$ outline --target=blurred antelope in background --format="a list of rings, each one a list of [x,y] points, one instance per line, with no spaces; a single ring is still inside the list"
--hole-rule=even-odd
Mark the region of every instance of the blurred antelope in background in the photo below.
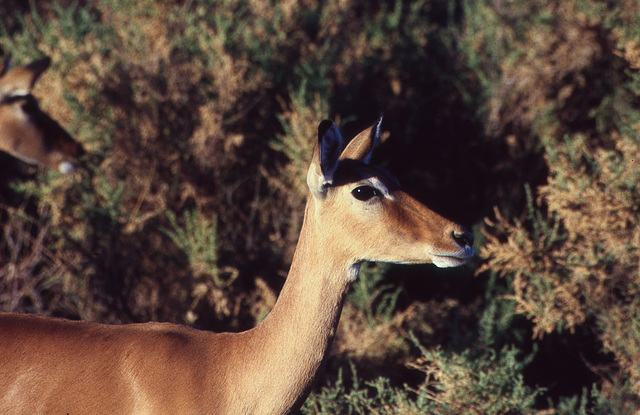
[[[11,58],[9,57],[0,66],[0,150],[5,152],[29,164],[44,166],[62,173],[71,173],[74,169],[74,161],[85,152],[81,145],[75,141],[60,125],[40,109],[37,99],[32,95],[31,91],[35,83],[43,72],[47,69],[51,61],[48,57],[33,62],[25,66],[10,71]]]
[[[301,406],[309,393],[318,371],[327,357],[349,286],[356,280],[363,260],[402,263],[432,263],[439,267],[452,267],[464,264],[473,253],[473,236],[461,226],[438,215],[404,192],[395,178],[385,171],[368,163],[379,134],[381,120],[354,138],[344,150],[341,134],[333,123],[324,120],[319,126],[319,137],[307,176],[309,192],[303,224],[289,274],[273,309],[257,327],[240,333],[213,333],[168,323],[151,323],[123,325],[109,325],[0,312],[0,414],[7,414],[230,414],[290,414]]]

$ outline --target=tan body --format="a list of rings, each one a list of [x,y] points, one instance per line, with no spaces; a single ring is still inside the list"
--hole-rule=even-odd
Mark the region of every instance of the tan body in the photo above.
[[[50,58],[44,58],[23,67],[9,71],[9,60],[0,65],[0,150],[5,152],[29,164],[40,165],[64,173],[68,173],[74,170],[74,161],[84,153],[82,146],[74,140],[63,128],[40,109],[37,100],[31,93],[32,88],[39,77],[50,64]]]
[[[365,260],[409,263],[432,262],[440,266],[455,266],[464,263],[472,254],[471,237],[463,228],[437,215],[401,191],[394,179],[382,170],[366,165],[380,124],[358,135],[340,156],[341,138],[335,126],[324,121],[320,128],[320,138],[307,176],[310,192],[300,237],[287,280],[271,313],[257,327],[242,333],[210,333],[172,324],[152,323],[112,326],[14,314],[0,314],[0,413],[60,414],[284,414],[293,412],[303,403],[326,356],[336,329],[346,292],[357,276],[361,262]]]

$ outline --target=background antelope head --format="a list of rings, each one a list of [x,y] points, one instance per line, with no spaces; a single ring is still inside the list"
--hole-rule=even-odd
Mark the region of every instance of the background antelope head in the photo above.
[[[47,69],[51,61],[48,57],[38,60],[19,68],[9,70],[11,59],[9,56],[0,66],[0,149],[29,164],[40,165],[56,170],[61,173],[71,173],[74,169],[74,161],[85,152],[82,147],[55,121],[40,109],[37,99],[32,95],[31,90],[41,74]]]

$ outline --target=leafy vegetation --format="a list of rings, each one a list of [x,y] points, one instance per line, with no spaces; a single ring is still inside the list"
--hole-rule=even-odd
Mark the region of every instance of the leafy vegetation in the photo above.
[[[324,117],[335,120],[348,138],[371,124],[383,112],[383,141],[375,160],[392,171],[412,194],[442,214],[472,227],[479,256],[463,269],[438,270],[430,266],[367,265],[347,300],[328,365],[301,413],[631,414],[640,411],[640,273],[640,4],[633,0],[393,1],[241,0],[135,1],[130,0],[27,2],[10,0],[0,3],[0,55],[13,54],[16,66],[47,54],[54,60],[34,91],[44,108],[89,150],[81,169],[69,177],[29,167],[0,154],[0,309],[106,322],[172,321],[217,331],[249,329],[272,308],[295,248],[306,196],[305,176],[318,124]]]

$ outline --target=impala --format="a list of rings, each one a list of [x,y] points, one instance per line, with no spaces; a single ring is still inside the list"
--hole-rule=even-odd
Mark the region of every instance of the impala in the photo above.
[[[29,164],[38,164],[58,171],[62,173],[68,173],[74,170],[73,161],[83,154],[82,146],[73,140],[69,134],[56,122],[40,109],[37,99],[32,95],[31,91],[35,83],[50,64],[50,58],[40,59],[20,68],[9,70],[11,58],[8,58],[0,67],[0,149]]]
[[[403,192],[395,179],[382,169],[368,165],[380,128],[380,122],[357,135],[342,152],[342,135],[330,121],[323,121],[319,127],[319,138],[307,176],[309,192],[303,224],[289,274],[274,308],[256,328],[241,333],[213,333],[168,323],[109,325],[0,312],[0,414],[286,414],[297,410],[305,400],[332,341],[348,288],[357,278],[362,261],[380,261],[400,263],[432,263],[440,267],[461,266],[472,254],[472,236],[462,227],[439,216]]]

